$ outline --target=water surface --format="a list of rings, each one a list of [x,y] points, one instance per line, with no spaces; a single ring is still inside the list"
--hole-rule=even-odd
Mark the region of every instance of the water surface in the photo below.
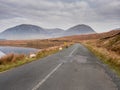
[[[4,54],[1,50],[0,53],[0,58],[3,56],[5,56],[5,52]]]
[[[35,52],[39,51],[39,49],[31,48],[19,47],[5,46],[0,46],[1,55],[3,54],[1,53],[7,54],[11,53],[22,54],[26,54],[27,55],[31,53],[35,53]]]

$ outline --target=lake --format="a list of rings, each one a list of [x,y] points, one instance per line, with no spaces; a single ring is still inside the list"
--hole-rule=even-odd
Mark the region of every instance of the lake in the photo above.
[[[24,54],[29,55],[27,54],[38,52],[39,50],[40,49],[31,48],[19,47],[5,46],[0,46],[0,56],[4,56],[2,55],[12,53],[20,54]]]
[[[0,51],[0,57],[7,55],[6,54]]]

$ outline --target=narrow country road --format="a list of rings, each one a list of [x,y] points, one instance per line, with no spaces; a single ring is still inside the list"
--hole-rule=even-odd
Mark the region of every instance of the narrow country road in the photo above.
[[[40,60],[35,61],[30,63],[10,70],[2,73],[0,73],[0,90],[120,90],[119,86],[116,81],[112,78],[111,78],[109,74],[97,58],[89,51],[83,46],[79,44],[75,44],[67,49],[65,49],[53,55],[51,55]],[[120,82],[118,79],[118,83]]]

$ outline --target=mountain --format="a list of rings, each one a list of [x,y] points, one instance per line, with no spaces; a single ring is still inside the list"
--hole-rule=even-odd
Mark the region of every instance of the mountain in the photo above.
[[[96,33],[90,26],[83,24],[79,24],[81,25],[77,25],[72,27],[65,31],[64,36],[76,35],[85,34],[89,34]]]
[[[52,29],[46,29],[46,30],[49,34],[50,35],[54,38],[55,37],[59,37],[64,35],[61,34],[63,34],[65,30],[58,28],[54,28]]]
[[[17,26],[16,26],[8,29],[1,33],[4,34],[27,34],[25,33],[29,34],[27,33],[31,34],[36,33],[34,34],[39,33],[44,33],[42,34],[46,33],[46,31],[40,27],[34,25],[22,24]]]
[[[46,35],[49,33],[42,28],[38,26],[26,24],[22,24],[17,26],[16,26],[8,29],[4,31],[0,34],[0,37],[8,39],[29,39],[34,38],[32,39],[37,38],[44,38],[46,37],[42,35]]]
[[[8,29],[4,31],[1,33],[0,34],[0,39],[6,39],[13,40],[22,39],[20,40],[25,39],[38,39],[53,38],[65,36],[78,35],[82,34],[86,34],[95,33],[95,31],[89,26],[83,24],[74,26],[75,27],[72,27],[67,30],[63,30],[58,28],[51,29],[47,29],[34,25],[26,24],[23,24],[16,26]]]
[[[55,28],[51,29],[46,29],[46,31],[52,34],[55,33],[63,33],[65,31],[63,29]]]
[[[105,39],[103,40],[109,39],[109,37],[114,37],[116,35],[120,34],[120,30],[111,30],[113,31],[99,33],[88,34],[84,35],[80,35],[68,36],[58,38],[56,39],[68,41],[73,41],[78,42],[84,40],[92,40],[103,39],[101,40]],[[119,40],[120,42],[120,37]],[[119,44],[119,46],[120,46],[120,45]]]

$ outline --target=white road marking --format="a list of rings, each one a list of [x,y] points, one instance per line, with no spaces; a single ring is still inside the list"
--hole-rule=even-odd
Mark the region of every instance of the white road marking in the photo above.
[[[35,87],[34,86],[32,90],[36,90],[49,78],[60,66],[64,63],[61,63],[57,65],[44,79],[41,80],[43,81],[40,81]],[[77,47],[69,54],[69,56],[73,56],[71,55],[76,51]]]
[[[77,46],[69,55],[69,57],[73,55],[72,54],[76,51],[77,48],[78,50]]]
[[[34,86],[32,90],[36,90],[49,78],[60,66],[64,63],[61,63],[56,66],[58,67],[55,67],[43,80],[42,78],[42,82],[41,80],[35,87]]]

